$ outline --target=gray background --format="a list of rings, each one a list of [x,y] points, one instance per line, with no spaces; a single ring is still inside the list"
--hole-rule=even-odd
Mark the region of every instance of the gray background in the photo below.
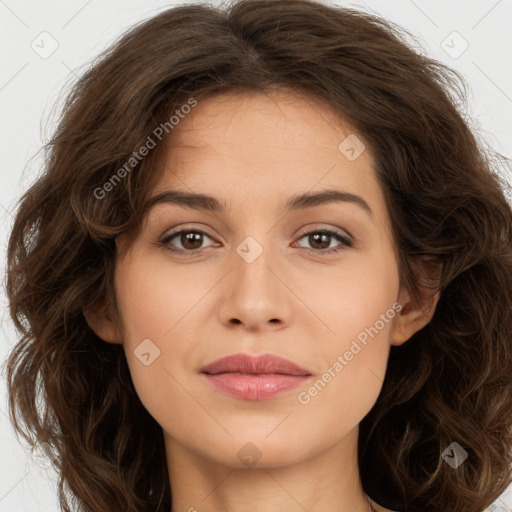
[[[0,171],[0,237],[2,254],[0,271],[4,274],[6,243],[16,199],[35,177],[41,165],[41,154],[36,153],[49,138],[56,119],[52,112],[55,100],[64,98],[66,87],[80,76],[82,67],[131,25],[149,17],[178,2],[130,0],[90,0],[72,1],[0,0],[0,46],[2,54],[2,65],[0,69],[0,136],[2,155]],[[413,0],[346,2],[338,0],[338,4],[353,6],[378,13],[404,27],[417,37],[430,55],[463,73],[470,87],[468,114],[473,118],[473,128],[482,139],[503,155],[512,158],[512,57],[512,0],[475,0],[471,1]],[[45,467],[44,458],[34,458],[17,442],[7,416],[5,374],[3,367],[0,382],[0,512],[57,512],[55,473]],[[7,354],[14,345],[16,336],[9,319],[5,295],[2,288],[0,316],[3,337],[0,346],[0,360],[5,361]],[[488,510],[512,512],[512,489],[510,489]],[[510,173],[510,163],[504,163],[503,172]]]

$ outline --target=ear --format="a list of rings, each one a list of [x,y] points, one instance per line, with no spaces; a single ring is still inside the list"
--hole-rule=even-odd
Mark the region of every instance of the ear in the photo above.
[[[100,301],[95,304],[84,311],[84,315],[89,326],[96,334],[100,338],[109,343],[113,343],[122,344],[122,339],[121,332],[111,312],[110,308],[105,305],[103,301]]]
[[[394,318],[390,336],[390,341],[391,345],[401,345],[407,341],[412,335],[429,323],[433,316],[441,293],[438,289],[434,294],[432,291],[438,288],[442,269],[442,264],[426,257],[418,257],[412,264],[414,271],[419,278],[420,283],[425,283],[425,288],[421,288],[421,295],[418,303],[413,301],[408,291],[404,289],[400,290],[398,301],[403,307]]]

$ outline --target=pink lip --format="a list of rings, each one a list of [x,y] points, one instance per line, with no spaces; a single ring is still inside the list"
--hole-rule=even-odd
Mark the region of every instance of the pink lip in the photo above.
[[[201,368],[200,372],[205,375],[209,382],[219,389],[238,398],[249,400],[260,400],[273,397],[280,393],[296,388],[305,382],[312,375],[307,370],[283,358],[269,354],[254,357],[244,354],[236,354],[215,361]]]

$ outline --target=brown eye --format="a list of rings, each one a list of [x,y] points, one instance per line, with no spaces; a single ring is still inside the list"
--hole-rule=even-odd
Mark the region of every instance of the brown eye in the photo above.
[[[320,230],[316,231],[312,231],[304,234],[299,239],[306,239],[311,248],[305,247],[308,251],[309,254],[321,256],[339,252],[353,246],[352,240],[346,235],[336,231],[328,230]],[[333,246],[331,244],[333,240],[339,242],[337,245]]]
[[[202,246],[206,238],[212,239],[205,231],[194,229],[185,229],[172,233],[161,240],[160,244],[170,251],[177,254],[190,255],[198,253],[204,248]]]
[[[330,245],[330,240],[331,236],[327,234],[323,233],[308,234],[308,240],[311,245],[313,249],[318,249],[320,250],[328,248]]]
[[[179,239],[181,243],[184,248],[192,250],[200,248],[202,244],[203,240],[203,234],[198,232],[182,232]]]

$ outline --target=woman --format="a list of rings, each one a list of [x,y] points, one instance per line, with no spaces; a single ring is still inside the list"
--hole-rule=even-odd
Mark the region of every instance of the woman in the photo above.
[[[22,337],[8,360],[11,415],[16,428],[29,442],[51,448],[59,477],[62,510],[131,511],[427,511],[478,512],[493,502],[511,482],[512,366],[512,213],[497,173],[455,106],[460,82],[448,69],[409,48],[401,31],[375,16],[306,0],[241,0],[224,9],[195,4],[169,9],[133,28],[98,60],[73,88],[48,151],[46,171],[22,198],[9,242],[7,287],[12,316]]]

